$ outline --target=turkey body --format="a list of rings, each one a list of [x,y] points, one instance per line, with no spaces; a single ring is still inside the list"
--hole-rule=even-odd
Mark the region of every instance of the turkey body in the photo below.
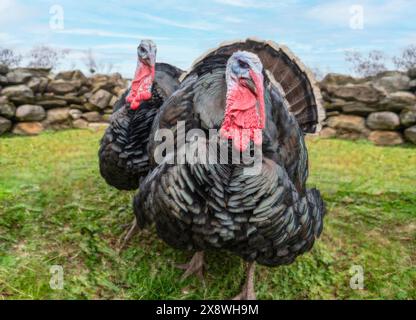
[[[134,198],[134,209],[138,223],[141,227],[154,222],[159,237],[173,247],[184,250],[201,251],[212,249],[225,249],[250,262],[255,261],[263,265],[272,266],[292,263],[297,256],[311,249],[323,226],[324,205],[318,189],[307,190],[305,185],[308,174],[308,159],[303,133],[298,120],[288,109],[280,92],[264,73],[264,95],[266,119],[261,148],[262,152],[261,165],[258,174],[252,175],[244,173],[252,164],[234,164],[230,160],[216,164],[204,163],[173,164],[168,161],[157,163],[152,159],[153,168],[140,187],[141,192]],[[224,119],[226,95],[226,81],[225,72],[230,53],[215,53],[196,63],[179,88],[164,104],[155,120],[148,153],[152,157],[159,144],[153,138],[157,129],[170,129],[174,131],[179,121],[185,121],[185,132],[189,133],[193,129],[202,130],[207,136],[210,129],[219,130]],[[198,137],[193,143],[206,145],[208,150],[209,138]],[[175,152],[186,147],[175,138]],[[228,154],[232,153],[232,145],[225,141]],[[218,141],[218,147],[225,142]],[[211,152],[218,153],[218,149]]]
[[[182,73],[182,71],[170,65],[162,63],[157,63],[156,66],[155,78],[151,90],[151,98],[141,103],[138,109],[132,110],[126,99],[129,94],[130,89],[125,92],[116,103],[110,121],[110,125],[107,129],[100,143],[99,158],[100,173],[109,185],[121,190],[133,190],[138,188],[141,178],[147,174],[149,170],[149,159],[147,149],[152,125],[154,119],[165,99],[171,95],[179,86],[179,78]]]

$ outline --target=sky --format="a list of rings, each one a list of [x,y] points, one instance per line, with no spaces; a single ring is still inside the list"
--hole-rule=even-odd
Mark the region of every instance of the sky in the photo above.
[[[158,61],[171,63],[183,69],[188,68],[196,58],[206,51],[224,41],[252,37],[270,40],[287,45],[306,65],[323,73],[331,72],[350,73],[350,67],[345,60],[345,51],[353,50],[366,53],[372,50],[382,50],[390,57],[398,54],[405,47],[416,42],[416,0],[336,0],[332,1],[312,0],[184,0],[180,1],[166,0],[145,1],[141,0],[108,0],[104,1],[92,0],[77,1],[73,0],[0,0],[0,47],[7,47],[23,53],[36,45],[46,45],[59,49],[70,49],[69,53],[58,69],[79,68],[86,71],[85,62],[86,52],[90,49],[100,66],[113,65],[113,71],[117,71],[128,77],[133,76],[136,63],[136,48],[142,38],[154,39],[158,47]]]

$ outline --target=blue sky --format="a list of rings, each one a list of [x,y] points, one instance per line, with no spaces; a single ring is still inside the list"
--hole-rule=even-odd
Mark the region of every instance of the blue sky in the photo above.
[[[60,68],[78,67],[84,69],[83,59],[86,50],[91,49],[99,63],[114,63],[114,70],[126,76],[133,76],[136,59],[136,48],[140,38],[152,38],[158,44],[158,60],[171,63],[183,68],[189,67],[193,60],[206,50],[225,40],[240,39],[252,36],[285,44],[293,51],[311,68],[318,68],[325,72],[349,72],[349,67],[344,60],[344,53],[347,49],[367,52],[374,49],[382,50],[392,57],[408,44],[416,44],[416,0],[374,0],[356,1],[286,0],[281,1],[263,0],[199,0],[109,1],[87,0],[81,1],[59,0],[55,1],[29,0],[0,0],[0,46],[12,48],[24,52],[34,45],[45,44],[55,47],[72,49]],[[55,29],[50,26],[56,12],[53,5],[63,9],[63,29]],[[363,10],[363,28],[350,27],[357,17],[351,5],[359,5]]]

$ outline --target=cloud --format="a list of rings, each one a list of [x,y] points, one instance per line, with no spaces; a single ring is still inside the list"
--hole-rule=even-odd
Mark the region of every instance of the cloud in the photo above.
[[[0,32],[0,46],[7,45],[7,46],[14,45],[21,43],[21,40],[17,39],[10,34],[8,34],[10,33]]]
[[[153,36],[148,35],[144,35],[128,33],[115,32],[97,29],[74,28],[76,29],[72,29],[54,30],[55,33],[85,36],[104,37],[119,38],[136,39],[134,40],[140,39],[149,38],[157,40],[165,40],[169,38],[165,37]]]
[[[139,15],[150,21],[158,23],[175,27],[196,30],[200,30],[207,31],[217,29],[217,25],[203,21],[201,21],[195,22],[197,21],[189,22],[181,22],[161,17],[149,14],[143,13]]]
[[[15,24],[29,17],[33,12],[33,10],[31,10],[26,6],[20,4],[14,0],[0,0],[0,25],[4,25],[6,26],[12,23]]]
[[[213,0],[217,3],[225,5],[243,8],[270,8],[280,6],[286,6],[294,4],[298,2],[298,0],[286,0],[282,1],[264,0]]]
[[[213,0],[218,3],[231,6],[245,8],[259,8],[272,7],[274,2],[266,1],[244,0]]]

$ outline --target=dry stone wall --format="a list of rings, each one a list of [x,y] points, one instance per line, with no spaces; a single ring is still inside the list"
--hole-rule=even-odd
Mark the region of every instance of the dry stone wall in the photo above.
[[[21,135],[35,135],[46,129],[91,128],[95,129],[106,126],[112,111],[112,107],[128,86],[128,81],[122,78],[120,74],[86,76],[79,70],[64,71],[56,74],[51,73],[49,69],[21,68],[10,69],[0,64],[0,136],[9,133]],[[323,137],[334,137],[350,139],[365,138],[378,145],[395,145],[407,142],[416,143],[416,68],[406,73],[395,71],[384,72],[374,77],[360,78],[337,74],[328,74],[320,84],[327,116],[324,123],[324,127],[320,134]]]
[[[51,129],[55,130],[73,128],[97,128],[106,126],[112,112],[112,108],[118,98],[127,89],[128,81],[122,78],[120,74],[102,75],[98,74],[87,78],[81,71],[77,70],[66,71],[55,74],[51,73],[49,69],[29,68],[20,68],[10,69],[4,65],[0,65],[0,136],[10,132],[19,135],[35,135],[46,129]]]
[[[350,139],[366,138],[377,145],[397,145],[407,142],[416,143],[416,68],[406,73],[397,71],[384,72],[374,77],[360,78],[337,74],[328,74],[320,84],[327,117],[320,135],[324,137],[336,137]]]

